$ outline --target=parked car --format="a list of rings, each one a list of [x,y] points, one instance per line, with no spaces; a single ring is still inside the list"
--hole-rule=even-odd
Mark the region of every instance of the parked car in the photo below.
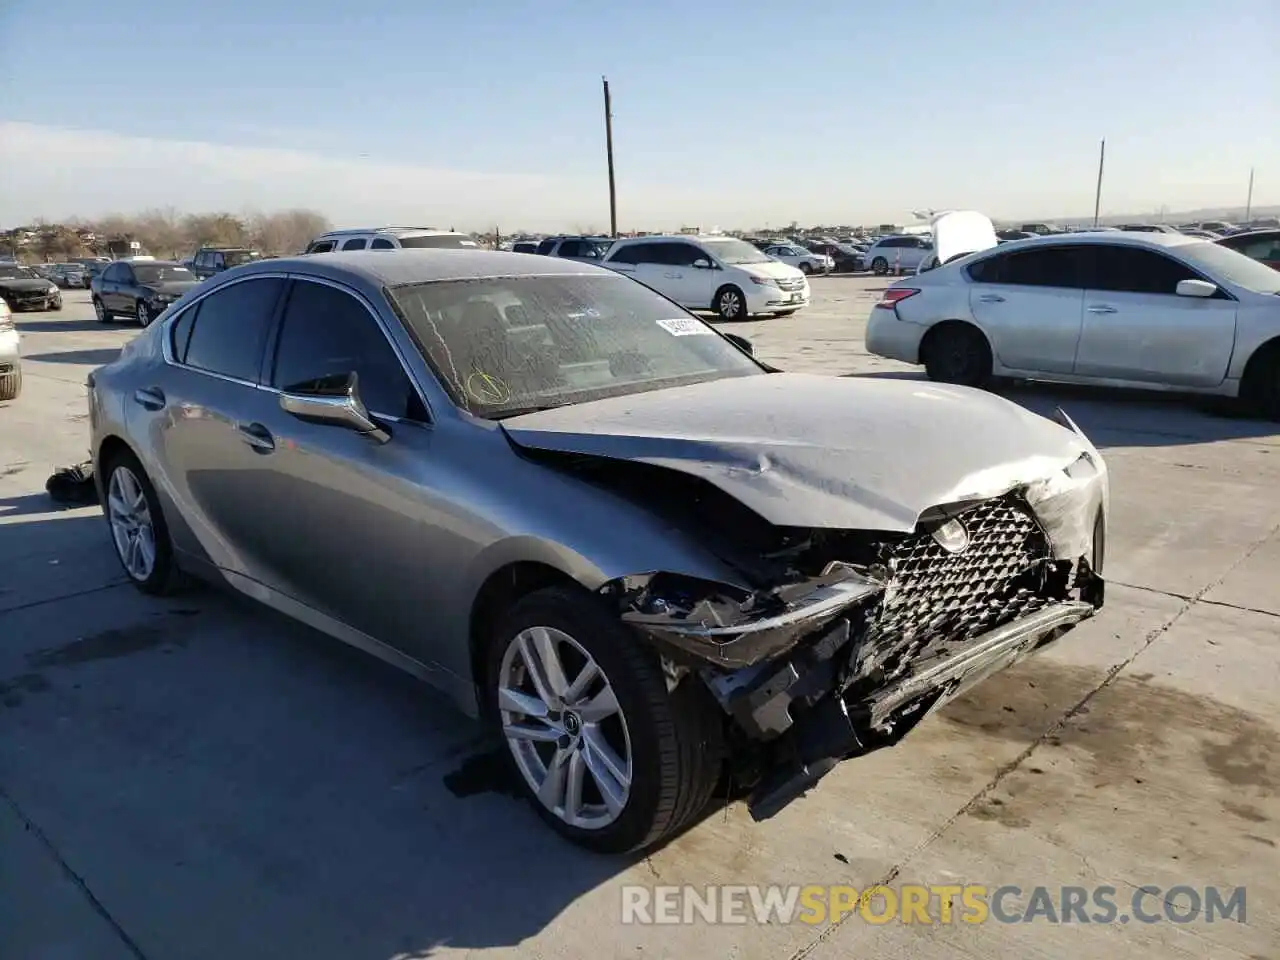
[[[1221,236],[1227,235],[1238,231],[1237,226],[1229,222],[1210,220],[1186,224],[1178,229],[1185,230],[1186,228],[1204,230],[1216,233]]]
[[[609,238],[576,235],[572,236],[557,236],[544,238],[537,245],[534,252],[540,255],[598,263],[603,259],[613,241]]]
[[[999,243],[1004,243],[1017,240],[1030,239],[1035,237],[1039,234],[1019,230],[1005,229],[997,231],[996,235]]]
[[[763,315],[787,316],[809,304],[810,296],[809,284],[804,272],[773,259],[754,246],[732,237],[675,235],[618,239],[610,249],[603,265],[643,283],[689,310],[716,312],[722,320],[735,321]]]
[[[814,253],[825,255],[831,259],[833,272],[855,272],[864,269],[863,255],[864,251],[853,245],[838,241],[821,241],[808,244],[807,249]]]
[[[804,247],[787,244],[770,246],[764,250],[766,255],[798,269],[804,274],[819,273],[830,273],[834,268],[834,259],[822,253],[816,253]]]
[[[358,250],[373,250],[451,248],[479,249],[478,243],[469,235],[454,231],[444,231],[426,227],[389,227],[359,228],[331,231],[321,235],[311,242],[305,250],[308,254]]]
[[[68,262],[80,266],[82,275],[81,286],[86,289],[90,288],[92,279],[97,276],[111,261],[109,257],[83,257],[71,258]]]
[[[1009,243],[968,256],[916,277],[891,284],[872,312],[865,337],[869,353],[923,366],[932,380],[979,386],[994,376],[1183,391],[1239,397],[1254,411],[1280,418],[1280,273],[1224,246],[1180,235],[1119,233],[1073,234]]]
[[[933,253],[933,244],[929,238],[912,235],[896,235],[881,238],[874,243],[864,256],[864,261],[874,274],[882,276],[899,269],[907,273],[914,272],[926,258]]]
[[[53,281],[43,278],[29,268],[13,263],[0,263],[0,298],[5,301],[10,312],[17,312],[23,310],[60,310],[62,306],[62,296],[58,286]]]
[[[252,249],[237,247],[202,247],[192,257],[188,268],[197,279],[206,279],[224,270],[261,259],[261,252]],[[176,264],[186,266],[176,261],[168,261]]]
[[[1161,233],[1177,234],[1181,232],[1175,227],[1165,224],[1155,224],[1134,223],[1118,225],[1119,231],[1134,232]]]
[[[149,326],[153,320],[200,283],[192,271],[176,262],[149,259],[145,261],[117,261],[110,264],[92,284],[92,302],[98,321],[104,323],[118,316],[134,318],[142,328]]]
[[[1192,228],[1180,228],[1180,232],[1184,235],[1201,239],[1213,240],[1216,241],[1222,239],[1222,235],[1214,232]]]
[[[930,710],[1087,620],[1101,606],[1109,480],[1099,451],[1063,416],[1061,425],[989,393],[906,382],[779,373],[754,361],[748,349],[644,286],[588,264],[500,252],[394,251],[379,257],[338,254],[245,265],[212,279],[87,380],[95,467],[110,536],[126,576],[144,593],[165,593],[181,571],[214,579],[436,684],[491,728],[517,785],[537,813],[566,839],[602,852],[627,852],[661,843],[700,815],[728,767],[758,820],[775,814],[843,760],[898,741]]]
[[[1239,233],[1217,240],[1218,245],[1234,250],[1280,271],[1280,228]]]
[[[58,287],[66,289],[83,289],[87,271],[80,263],[70,263],[47,264],[48,270],[43,276],[55,283]]]
[[[512,247],[512,252],[529,254],[533,254],[537,252],[539,241],[535,240],[522,240],[513,242]]]
[[[11,311],[6,301],[0,297],[0,401],[12,401],[21,393],[22,376],[19,335],[14,324]]]

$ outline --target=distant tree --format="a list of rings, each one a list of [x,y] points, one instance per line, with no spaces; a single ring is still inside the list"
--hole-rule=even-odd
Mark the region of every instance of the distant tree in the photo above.
[[[144,212],[138,218],[133,231],[135,238],[153,255],[171,258],[176,258],[186,254],[188,246],[177,211],[171,207]]]

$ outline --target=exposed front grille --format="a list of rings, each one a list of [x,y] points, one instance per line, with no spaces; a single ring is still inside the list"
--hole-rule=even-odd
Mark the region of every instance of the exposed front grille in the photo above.
[[[780,279],[776,281],[779,288],[786,291],[797,291],[803,289],[805,281],[802,279]]]
[[[1034,589],[1036,583],[1026,572],[1050,553],[1041,528],[1021,501],[1012,496],[983,503],[957,517],[968,533],[968,546],[958,554],[947,551],[930,533],[912,536],[895,545],[888,556],[889,585],[880,604],[870,618],[866,648],[874,649],[877,665],[890,677],[907,668],[916,655],[937,641],[962,642],[1044,607],[1048,601]]]

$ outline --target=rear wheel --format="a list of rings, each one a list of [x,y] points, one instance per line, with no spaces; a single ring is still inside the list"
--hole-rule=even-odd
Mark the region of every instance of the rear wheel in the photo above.
[[[992,368],[991,350],[983,333],[971,325],[961,323],[946,323],[931,329],[921,346],[921,358],[930,379],[939,382],[975,387],[983,386],[990,380]]]
[[[687,681],[669,692],[657,658],[596,597],[573,587],[554,587],[533,592],[515,604],[491,637],[487,664],[488,705],[519,788],[542,819],[566,839],[601,853],[623,853],[650,846],[678,831],[704,809],[713,792],[722,764],[722,719],[701,685]]]
[[[1260,351],[1248,364],[1240,387],[1240,398],[1248,413],[1271,420],[1280,421],[1280,344],[1271,344]]]
[[[812,268],[807,261],[802,261],[799,265],[800,271],[806,275],[811,274]]]
[[[728,285],[717,291],[713,305],[713,309],[722,320],[728,321],[747,320],[747,307],[745,297],[741,290],[736,286]]]
[[[98,323],[106,323],[110,319],[110,315],[101,299],[95,296],[93,299],[93,306]]]
[[[10,372],[0,375],[0,401],[8,401],[16,399],[22,389],[22,372],[20,367],[15,366]]]
[[[128,450],[121,450],[110,457],[104,465],[104,485],[106,497],[103,507],[117,555],[128,577],[140,591],[151,594],[169,593],[179,584],[179,578],[167,527],[155,490],[137,458]]]
[[[879,256],[874,258],[871,264],[871,269],[874,274],[878,276],[885,276],[888,272],[888,265],[887,260],[883,257]]]

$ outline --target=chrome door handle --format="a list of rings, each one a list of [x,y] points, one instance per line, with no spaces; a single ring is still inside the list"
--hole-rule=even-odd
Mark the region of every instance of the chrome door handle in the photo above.
[[[1005,302],[1005,298],[999,295],[993,294],[979,296],[979,302],[986,303],[998,303]]]
[[[275,450],[274,440],[269,430],[261,424],[256,423],[238,424],[236,428],[246,443],[257,452],[264,453],[269,453]]]
[[[1106,305],[1092,305],[1087,308],[1088,312],[1095,314],[1112,314],[1117,312],[1116,308]]]
[[[134,401],[149,411],[157,411],[165,407],[166,399],[163,391],[155,387],[150,388],[141,388],[136,390],[133,396]]]

